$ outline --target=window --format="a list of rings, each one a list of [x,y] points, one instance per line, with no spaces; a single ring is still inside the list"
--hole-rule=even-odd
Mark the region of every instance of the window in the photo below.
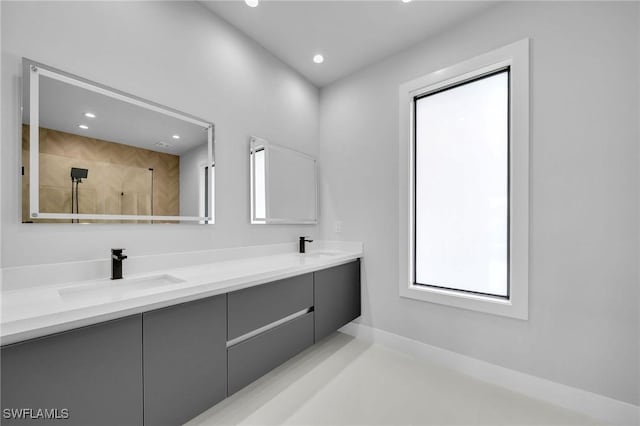
[[[523,319],[527,318],[528,286],[528,40],[524,40],[402,85],[400,92],[401,110],[400,188],[401,214],[400,243],[401,259],[400,296]]]
[[[414,138],[415,166],[414,267],[415,284],[444,288],[508,298],[508,140],[509,68],[502,70],[429,93],[414,97],[415,134]]]
[[[266,223],[266,184],[265,180],[266,176],[266,172],[265,151],[264,147],[259,147],[251,151],[252,159],[254,165],[251,169],[252,178],[251,182],[254,186],[252,201],[254,210],[253,211],[252,223]]]
[[[212,206],[212,213],[214,212],[215,192],[214,194],[215,186],[215,163],[212,163],[210,168],[206,163],[201,165],[200,166],[200,176],[199,185],[200,189],[198,213],[201,217],[212,217],[211,221],[205,220],[198,222],[202,224],[214,224],[213,214],[209,215],[209,206]],[[208,188],[211,184],[211,189]]]

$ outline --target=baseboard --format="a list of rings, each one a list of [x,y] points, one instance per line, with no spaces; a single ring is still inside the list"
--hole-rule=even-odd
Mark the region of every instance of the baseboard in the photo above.
[[[377,343],[437,363],[475,378],[554,405],[587,415],[595,419],[617,425],[640,425],[640,407],[635,405],[594,393],[523,373],[463,355],[358,323],[350,323],[343,327],[340,331],[350,335]]]

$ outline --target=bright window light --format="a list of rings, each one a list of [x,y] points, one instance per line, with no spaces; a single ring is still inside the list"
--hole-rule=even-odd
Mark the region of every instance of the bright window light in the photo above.
[[[509,293],[509,73],[508,68],[499,71],[416,97],[415,104],[415,284],[507,298]]]
[[[265,179],[266,175],[265,153],[265,149],[254,151],[255,171],[255,196],[254,215],[256,219],[266,219],[266,184]]]

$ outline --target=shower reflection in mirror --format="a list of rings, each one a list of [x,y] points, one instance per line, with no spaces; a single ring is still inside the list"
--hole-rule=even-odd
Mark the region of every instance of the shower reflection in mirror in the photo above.
[[[82,183],[82,179],[86,179],[88,176],[88,169],[85,169],[73,167],[72,166],[70,175],[72,184],[71,185],[71,213],[79,214],[79,184]],[[77,221],[77,219],[71,219],[71,222],[74,223],[74,220]],[[75,192],[73,191],[75,186]],[[75,209],[73,208],[75,204]]]
[[[24,172],[22,183],[23,207],[22,222],[59,222],[86,223],[107,222],[130,223],[192,223],[211,224],[214,220],[214,191],[213,124],[189,115],[115,90],[25,59],[24,63],[22,135],[22,153]],[[69,175],[72,180],[69,192]]]

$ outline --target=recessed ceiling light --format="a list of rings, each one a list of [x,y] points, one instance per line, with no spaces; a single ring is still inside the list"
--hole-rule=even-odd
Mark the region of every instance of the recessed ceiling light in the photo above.
[[[403,4],[404,3],[408,3],[412,1],[413,0],[401,0]]]
[[[245,3],[250,7],[254,8],[258,6],[259,4],[259,0],[245,0]]]
[[[90,112],[86,112],[85,114],[84,112],[84,116],[88,118],[95,118],[96,116],[95,114]]]
[[[180,136],[178,134],[174,134],[172,137],[172,138],[178,140],[176,139],[180,139]]]
[[[324,58],[323,55],[319,54],[315,54],[313,58],[313,62],[317,64],[320,64],[324,62]]]
[[[87,130],[89,127],[87,125],[83,124],[79,124],[78,126],[80,129]]]

